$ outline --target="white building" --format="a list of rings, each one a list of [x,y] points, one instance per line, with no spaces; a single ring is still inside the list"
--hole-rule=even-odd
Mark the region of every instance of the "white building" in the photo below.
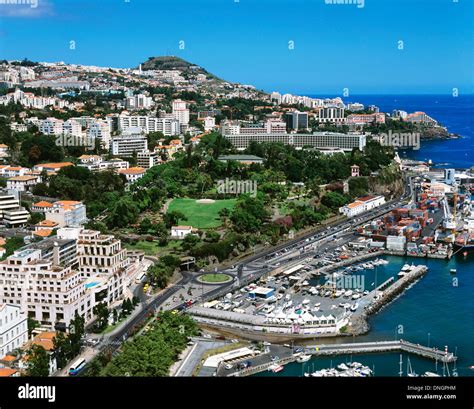
[[[192,234],[192,230],[193,230],[192,226],[172,226],[171,231],[171,238],[178,239],[184,239],[187,235]]]
[[[404,236],[394,236],[390,235],[388,236],[387,237],[386,246],[387,250],[400,251],[404,251],[405,249],[406,241],[406,237]]]
[[[83,225],[87,221],[86,212],[86,206],[82,202],[78,201],[66,200],[58,201],[53,203],[52,207],[47,209],[45,212],[45,218],[52,221],[56,222],[61,227],[77,227]]]
[[[141,167],[131,167],[127,169],[120,169],[117,173],[124,175],[128,183],[132,183],[138,180],[143,177],[146,171],[147,170]]]
[[[154,104],[152,98],[147,96],[143,94],[138,94],[126,98],[125,104],[128,110],[129,109],[133,109],[137,110],[142,109],[147,109],[153,106]]]
[[[340,213],[348,217],[352,217],[354,216],[373,209],[385,203],[385,198],[382,196],[369,196],[371,195],[359,198],[355,201],[344,206],[339,209]]]
[[[131,128],[123,132],[122,135],[115,137],[111,140],[110,146],[110,150],[111,154],[117,156],[132,157],[134,153],[137,153],[148,149],[148,145],[147,138],[141,134],[141,129]]]
[[[344,108],[336,107],[324,107],[326,108],[321,108],[319,111],[319,122],[324,123],[332,123],[336,124],[341,123],[341,124],[345,122],[344,113]]]
[[[26,314],[21,311],[21,305],[0,303],[0,359],[17,348],[21,348],[28,340],[28,335],[27,318]]]
[[[172,111],[173,117],[179,121],[181,127],[185,127],[189,124],[190,112],[185,101],[178,99],[179,100],[174,100],[172,103]]]
[[[24,249],[16,251],[5,260],[0,262],[0,303],[8,303],[21,306],[22,311],[26,311],[32,318],[38,321],[43,325],[54,326],[55,323],[61,322],[68,326],[76,313],[84,317],[87,323],[92,317],[93,300],[90,293],[84,285],[84,280],[79,272],[74,270],[71,265],[63,266],[41,257],[41,249]],[[59,255],[55,253],[52,257],[57,259]]]
[[[166,117],[145,116],[131,115],[122,113],[118,118],[118,126],[121,131],[125,131],[130,128],[140,128],[143,133],[147,134],[151,132],[162,132],[166,136],[174,136],[180,134],[180,124],[178,119]]]
[[[215,118],[213,117],[207,117],[205,118],[204,119],[204,131],[209,131],[215,128],[216,126],[215,122]]]
[[[142,168],[147,169],[157,165],[161,162],[161,159],[159,153],[155,151],[151,152],[147,150],[145,151],[139,152],[137,155],[137,165]]]
[[[111,122],[104,120],[95,120],[89,124],[86,130],[86,134],[87,138],[95,140],[97,139],[101,141],[102,146],[108,147],[110,142],[111,136]]]
[[[29,212],[25,209],[20,206],[20,202],[17,195],[11,194],[5,195],[0,195],[0,221],[2,221],[8,226],[15,227],[23,225],[27,223],[29,216]]]

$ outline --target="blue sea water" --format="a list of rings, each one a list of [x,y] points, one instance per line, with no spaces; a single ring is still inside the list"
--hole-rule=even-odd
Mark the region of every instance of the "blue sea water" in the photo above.
[[[340,337],[336,339],[322,339],[310,343],[339,343],[402,339],[427,346],[436,347],[441,350],[448,346],[448,351],[457,353],[458,359],[456,366],[449,364],[450,376],[474,376],[474,371],[468,368],[474,364],[474,299],[472,295],[474,287],[474,252],[466,256],[458,255],[449,260],[409,258],[390,256],[384,257],[389,261],[389,265],[377,267],[377,284],[397,274],[405,263],[424,264],[428,266],[427,274],[407,289],[397,298],[369,319],[370,331],[367,335],[356,337]],[[352,360],[357,361],[375,368],[375,376],[399,376],[400,364],[400,355],[396,353],[381,354],[347,355],[315,358],[305,364],[292,363],[285,366],[284,370],[277,374],[265,372],[255,376],[302,376],[304,371],[326,368]],[[443,373],[443,365],[427,359],[412,355],[403,354],[403,375],[407,374],[407,358],[409,357],[414,371],[419,374],[429,371]],[[365,280],[368,288],[375,279],[375,270],[367,270]],[[457,269],[456,275],[450,274],[452,267]]]
[[[431,160],[442,167],[468,168],[474,165],[474,95],[470,94],[466,95],[461,94],[456,97],[449,95],[357,95],[342,99],[346,102],[360,102],[367,106],[372,104],[378,106],[382,112],[392,113],[393,109],[400,109],[408,112],[423,111],[436,120],[442,125],[447,127],[449,132],[461,135],[460,139],[429,141],[423,141],[421,149],[417,151],[406,151],[407,157],[419,160]]]

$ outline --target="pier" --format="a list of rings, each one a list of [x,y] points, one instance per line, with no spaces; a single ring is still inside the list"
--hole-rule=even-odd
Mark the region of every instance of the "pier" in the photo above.
[[[412,354],[437,361],[448,363],[456,361],[457,357],[453,353],[413,343],[403,340],[395,340],[391,341],[384,341],[336,344],[324,344],[305,347],[305,353],[315,356],[341,355],[354,354],[396,352],[400,353],[403,352]],[[251,360],[255,363],[246,369],[229,372],[219,368],[218,372],[218,376],[247,376],[268,370],[270,366],[275,364],[284,365],[288,363],[296,361],[297,355],[292,354],[292,350],[288,347],[285,355],[276,361],[272,361],[268,353],[262,354]]]

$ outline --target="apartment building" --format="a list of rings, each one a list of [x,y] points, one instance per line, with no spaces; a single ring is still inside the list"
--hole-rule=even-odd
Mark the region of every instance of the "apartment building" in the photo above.
[[[14,190],[22,192],[30,191],[35,185],[41,181],[41,177],[38,175],[24,175],[22,176],[18,176],[7,179],[7,186],[6,186],[8,190]]]
[[[327,123],[342,124],[345,122],[344,112],[345,112],[344,108],[338,107],[325,107],[320,109],[319,110],[319,122],[323,123]]]
[[[124,131],[130,128],[140,128],[141,132],[147,134],[151,132],[162,132],[166,136],[174,136],[180,134],[180,123],[178,119],[166,117],[144,116],[122,114],[118,116],[118,125],[120,130]]]
[[[79,260],[79,269],[82,277],[89,279],[89,288],[94,292],[95,302],[105,301],[109,304],[123,297],[130,260],[127,256],[127,250],[122,248],[121,241],[117,239],[112,235],[103,235],[99,231],[89,230],[82,230],[78,233],[77,240]]]
[[[62,200],[53,203],[51,208],[47,209],[45,212],[45,216],[47,220],[55,221],[61,227],[77,227],[83,225],[87,221],[86,212],[86,206],[82,202],[78,201],[66,200]]]
[[[177,99],[172,102],[172,111],[173,117],[179,121],[180,127],[186,127],[189,123],[190,116],[190,112],[187,108],[187,104],[186,102],[181,100],[182,99]]]
[[[134,153],[137,153],[148,149],[148,143],[147,138],[143,135],[140,128],[130,128],[123,132],[122,135],[113,138],[110,143],[110,150],[111,154],[117,156],[132,157]]]
[[[0,194],[0,221],[3,221],[3,223],[10,227],[17,227],[23,225],[27,223],[29,217],[29,213],[27,210],[20,206],[20,202],[17,194]]]
[[[111,136],[111,122],[106,120],[95,120],[89,124],[86,130],[86,138],[94,140],[99,140],[103,147],[108,147],[110,142]]]
[[[0,359],[17,348],[21,348],[28,340],[28,335],[27,318],[26,314],[21,311],[20,305],[14,304],[0,303]]]
[[[60,323],[64,326],[68,326],[76,313],[82,316],[88,321],[92,318],[93,301],[91,292],[87,290],[84,283],[85,281],[80,272],[76,271],[70,266],[53,265],[53,261],[41,258],[41,250],[29,249],[22,249],[15,252],[5,260],[0,262],[0,303],[7,303],[21,306],[22,311],[26,311],[28,316],[38,321],[43,325],[52,327]]]
[[[142,109],[147,109],[151,108],[154,104],[152,98],[147,96],[143,94],[139,94],[131,96],[130,96],[126,98],[125,103],[127,109],[133,109],[137,110]]]
[[[161,158],[158,152],[154,151],[155,152],[151,152],[147,150],[148,151],[139,152],[137,155],[137,166],[146,169],[148,169],[159,164],[161,162]]]

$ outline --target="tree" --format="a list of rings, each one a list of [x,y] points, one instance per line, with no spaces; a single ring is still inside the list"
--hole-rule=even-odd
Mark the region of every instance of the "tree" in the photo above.
[[[337,192],[329,192],[325,194],[321,200],[321,203],[326,206],[334,210],[339,208],[340,207],[345,205],[348,201],[347,197]]]
[[[173,226],[177,226],[180,221],[186,221],[187,219],[185,215],[182,212],[178,211],[168,211],[164,216],[164,221],[167,228],[169,229]]]
[[[71,358],[79,354],[82,342],[82,339],[85,333],[85,319],[76,312],[74,317],[71,321],[69,327],[69,331],[68,338],[70,342],[71,348],[71,354],[72,354]]]
[[[70,339],[66,336],[64,332],[58,332],[56,336],[53,339],[54,350],[53,351],[53,355],[56,361],[58,368],[63,368],[67,364],[68,360],[72,358],[73,356],[71,349]]]
[[[102,303],[98,303],[93,309],[93,312],[97,319],[95,327],[98,333],[106,328],[108,324],[109,310],[106,303],[104,302],[100,302]]]
[[[33,344],[31,348],[27,352],[28,357],[27,366],[27,372],[28,376],[43,377],[49,376],[49,368],[50,358],[47,351],[43,347],[39,345]]]
[[[40,326],[40,323],[31,317],[28,317],[27,321],[28,331],[28,335],[30,338],[34,329]]]

